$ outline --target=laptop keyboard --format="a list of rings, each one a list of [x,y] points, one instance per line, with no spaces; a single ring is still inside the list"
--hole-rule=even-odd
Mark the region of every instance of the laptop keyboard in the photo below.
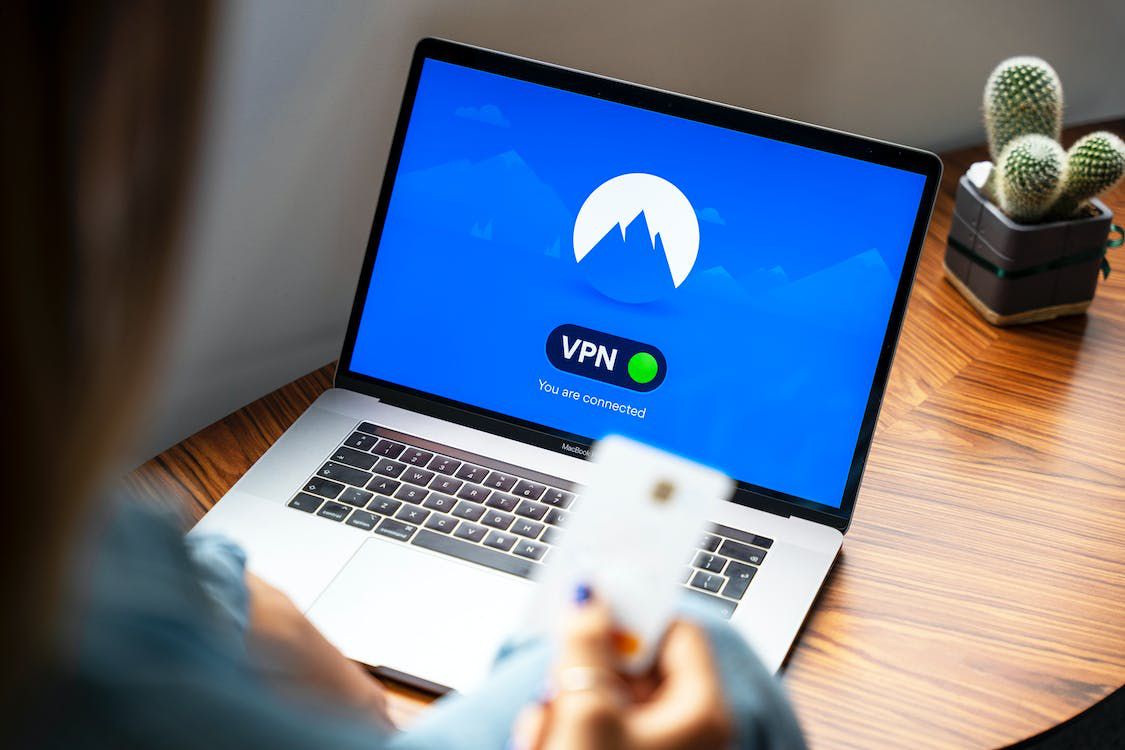
[[[569,482],[362,421],[287,504],[315,516],[517,576],[531,577],[562,534],[569,511],[580,501],[575,486]],[[716,524],[703,536],[680,580],[689,593],[728,619],[742,599],[773,543],[772,539]]]

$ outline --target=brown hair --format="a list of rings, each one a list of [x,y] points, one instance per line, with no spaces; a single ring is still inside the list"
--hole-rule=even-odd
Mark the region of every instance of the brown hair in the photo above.
[[[6,706],[48,653],[69,555],[96,508],[92,502],[129,435],[168,293],[194,149],[210,15],[207,3],[181,0],[52,2],[15,0],[0,11],[3,64],[0,68],[0,185],[0,347],[5,355],[0,380],[7,445],[0,452],[0,476],[6,487],[0,530],[0,577],[4,599],[0,639],[7,651],[0,667],[0,705]]]

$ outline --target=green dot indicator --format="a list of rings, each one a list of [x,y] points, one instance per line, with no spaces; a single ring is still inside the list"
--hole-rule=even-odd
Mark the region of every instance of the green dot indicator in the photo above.
[[[652,381],[658,374],[659,366],[657,361],[654,356],[646,352],[640,352],[633,355],[629,360],[627,366],[627,371],[631,379],[639,384],[646,384]]]

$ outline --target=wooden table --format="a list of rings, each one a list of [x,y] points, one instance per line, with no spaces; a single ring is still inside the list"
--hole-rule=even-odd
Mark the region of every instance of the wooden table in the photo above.
[[[1007,330],[986,325],[942,277],[942,258],[956,180],[984,151],[972,149],[945,155],[946,170],[855,514],[842,554],[791,655],[783,677],[813,747],[996,747],[1036,734],[1082,711],[1125,682],[1125,251],[1109,256],[1119,269],[1103,282],[1087,315]],[[128,477],[134,488],[200,517],[332,381],[329,365],[245,407],[149,461]],[[394,713],[407,719],[423,705],[421,698],[395,688]],[[1119,188],[1105,201],[1125,225],[1125,188]],[[1101,125],[1123,134],[1125,120]],[[1069,141],[1089,127],[1068,132]]]

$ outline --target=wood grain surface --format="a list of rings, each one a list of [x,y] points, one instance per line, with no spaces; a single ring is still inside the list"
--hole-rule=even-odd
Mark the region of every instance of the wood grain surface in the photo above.
[[[1125,683],[1125,249],[1109,254],[1118,269],[1099,284],[1097,297],[1086,315],[1004,330],[987,325],[942,277],[942,259],[956,181],[970,163],[986,157],[982,148],[944,154],[946,169],[856,510],[842,553],[784,669],[783,678],[813,748],[899,748],[998,747],[1034,735],[1078,713]],[[199,518],[332,381],[329,365],[245,407],[149,461],[126,478],[135,491]],[[418,695],[393,687],[395,717],[407,721],[425,706]],[[1104,200],[1125,225],[1125,187]],[[1098,126],[1125,134],[1125,120]],[[1065,144],[1091,128],[1069,129]]]

